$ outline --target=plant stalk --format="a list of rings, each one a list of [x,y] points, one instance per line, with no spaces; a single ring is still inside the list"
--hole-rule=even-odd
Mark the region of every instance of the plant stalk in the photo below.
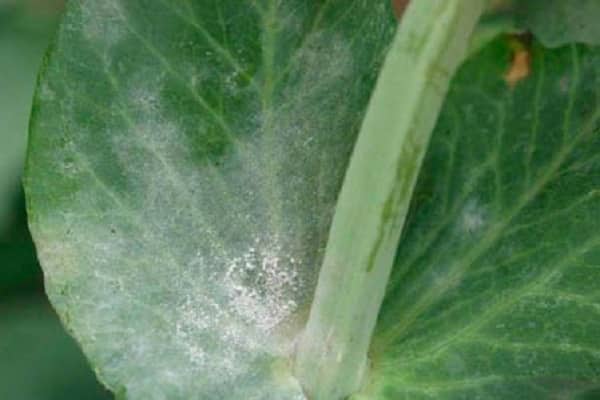
[[[299,340],[295,362],[295,373],[310,400],[339,400],[359,391],[365,379],[368,367],[368,350],[419,170],[451,79],[465,56],[471,34],[485,7],[487,0],[416,0],[411,2],[403,18],[386,59],[366,113],[337,204],[314,299],[306,328]]]

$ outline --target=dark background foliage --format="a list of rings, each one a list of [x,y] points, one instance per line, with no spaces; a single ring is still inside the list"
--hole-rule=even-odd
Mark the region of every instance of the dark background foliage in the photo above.
[[[38,68],[57,24],[63,5],[61,0],[0,0],[0,399],[11,400],[91,400],[110,399],[111,395],[101,387],[84,357],[76,344],[65,331],[46,299],[43,288],[43,277],[36,259],[34,246],[27,228],[24,200],[20,183],[20,178],[24,160],[29,112]]]

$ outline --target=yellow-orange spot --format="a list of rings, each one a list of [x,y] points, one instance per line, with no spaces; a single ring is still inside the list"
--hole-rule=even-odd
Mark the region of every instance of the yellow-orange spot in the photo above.
[[[410,0],[392,0],[392,3],[395,15],[398,20],[400,20],[406,9]]]
[[[517,83],[526,78],[530,75],[531,71],[531,54],[527,49],[523,48],[519,48],[514,51],[512,62],[508,70],[504,75],[504,79],[511,88],[515,87]]]

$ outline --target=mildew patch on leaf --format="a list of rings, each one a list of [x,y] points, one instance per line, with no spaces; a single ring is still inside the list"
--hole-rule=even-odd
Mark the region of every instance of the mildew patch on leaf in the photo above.
[[[481,230],[485,226],[487,218],[485,209],[474,199],[469,199],[466,203],[462,211],[461,211],[459,223],[460,223],[460,229],[463,234],[474,234]]]
[[[79,8],[73,7],[73,13],[78,12],[78,17],[70,28],[76,31],[80,29],[85,39],[97,46],[105,51],[109,51],[111,47],[116,45],[127,36],[127,29],[122,22],[123,11],[120,0],[106,0],[97,2],[82,2]]]
[[[128,399],[304,399],[304,395],[290,373],[287,361],[313,291],[335,201],[350,152],[381,61],[395,26],[390,9],[359,0],[341,5],[306,0],[256,2],[220,1],[207,7],[206,2],[159,1],[113,1],[72,0],[55,47],[42,74],[41,86],[53,89],[53,97],[39,89],[33,121],[27,180],[30,219],[52,302],[108,386],[125,393]]]

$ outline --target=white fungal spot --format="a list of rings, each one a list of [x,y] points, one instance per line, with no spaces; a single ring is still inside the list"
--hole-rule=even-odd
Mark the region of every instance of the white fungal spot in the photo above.
[[[123,39],[127,33],[127,29],[124,22],[125,15],[120,0],[103,0],[101,1],[83,1],[78,3],[79,7],[81,26],[84,37],[94,45],[108,50],[119,43]]]
[[[298,279],[297,264],[293,257],[285,258],[282,247],[278,242],[277,238],[266,240],[256,238],[253,245],[242,255],[231,260],[225,276],[225,289],[228,294],[231,307],[241,318],[266,333],[271,331],[297,310],[298,305],[296,301],[297,293],[303,289],[302,284]]]
[[[52,101],[56,99],[56,95],[53,89],[52,89],[47,81],[42,81],[44,82],[40,85],[39,92],[40,100],[45,101]]]
[[[484,208],[474,199],[469,199],[463,209],[460,216],[460,226],[462,231],[466,233],[472,234],[480,231],[486,222],[486,213]]]

